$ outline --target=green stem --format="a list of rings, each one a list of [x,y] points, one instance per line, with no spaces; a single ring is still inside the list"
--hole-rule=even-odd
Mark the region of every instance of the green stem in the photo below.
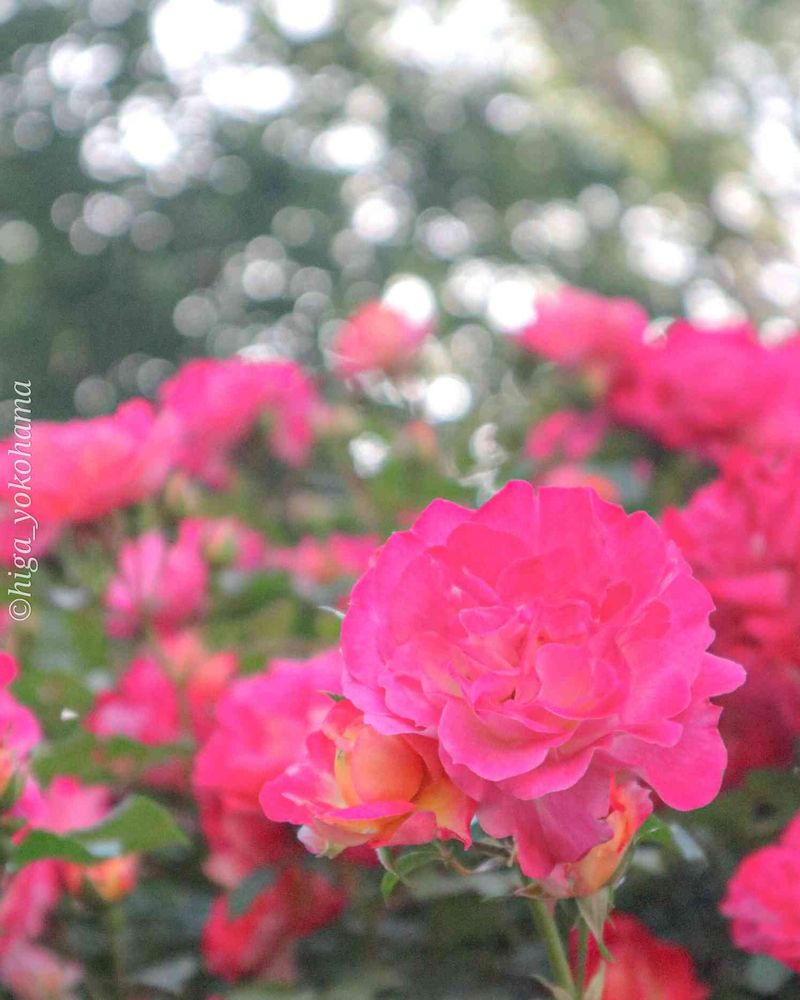
[[[589,933],[590,933],[588,925],[584,919],[580,918],[578,926],[578,953],[577,964],[576,985],[577,995],[581,997],[586,984],[586,971],[588,952]]]
[[[118,904],[108,904],[104,907],[103,920],[107,937],[111,962],[114,992],[116,1000],[125,1000],[127,993],[125,978],[125,963],[123,937],[124,931],[124,921],[122,912]]]
[[[531,899],[531,906],[534,922],[538,933],[545,945],[552,970],[558,984],[577,1000],[581,1000],[582,992],[577,992],[559,930],[546,902],[538,899]]]

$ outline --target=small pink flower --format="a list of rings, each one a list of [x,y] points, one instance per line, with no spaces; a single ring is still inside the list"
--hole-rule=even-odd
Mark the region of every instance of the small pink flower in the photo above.
[[[105,596],[105,603],[108,610],[108,631],[114,637],[131,638],[146,622],[163,631],[173,630],[201,614],[206,604],[208,577],[208,568],[193,539],[180,539],[172,545],[159,531],[150,531],[131,541],[124,543],[120,552],[117,574],[109,583]]]
[[[373,847],[416,844],[455,837],[469,847],[474,805],[447,777],[438,758],[435,741],[415,735],[383,735],[364,723],[363,715],[345,700],[331,708],[319,731],[308,737],[306,754],[261,789],[260,803],[269,819],[301,826],[299,838],[314,853],[336,854],[348,847],[364,844]]]
[[[593,454],[601,444],[607,428],[607,419],[600,411],[584,412],[576,410],[561,410],[551,414],[540,421],[529,431],[523,450],[526,456],[538,462],[559,458],[572,462],[579,462]]]
[[[41,729],[37,720],[30,710],[19,704],[7,688],[17,675],[17,666],[13,658],[7,653],[0,653],[0,797],[5,793],[14,779],[18,779],[20,792],[28,778],[28,764],[31,753],[42,738]]]
[[[586,489],[533,488],[525,482],[512,482],[475,512],[442,500],[429,505],[410,530],[393,534],[354,589],[342,631],[344,694],[364,713],[365,721],[386,735],[414,734],[438,740],[440,757],[449,777],[479,805],[478,819],[491,836],[515,836],[523,871],[535,878],[546,877],[557,862],[574,861],[614,834],[608,823],[611,775],[621,772],[649,784],[668,805],[689,810],[709,802],[719,791],[726,755],[717,727],[720,710],[708,700],[742,684],[741,667],[706,652],[714,634],[707,621],[713,604],[675,547],[645,512],[630,515]]]
[[[800,816],[796,816],[785,831],[779,842],[756,851],[744,858],[730,880],[726,896],[720,908],[722,913],[732,921],[731,931],[735,946],[752,953],[769,955],[800,973]]]
[[[224,486],[230,475],[230,455],[233,449],[248,437],[262,417],[269,420],[269,445],[276,456],[289,465],[300,466],[306,462],[313,442],[315,422],[323,406],[313,382],[297,363],[286,361],[249,361],[236,357],[223,360],[200,359],[190,362],[161,387],[160,401],[163,412],[171,415],[179,426],[181,435],[180,466],[213,486]]]
[[[60,883],[57,863],[50,860],[41,860],[28,865],[10,876],[4,884],[0,900],[0,980],[2,976],[2,961],[7,952],[21,943],[31,941],[42,934],[48,917],[56,905],[60,896]]]
[[[394,372],[409,364],[430,332],[430,323],[415,323],[400,312],[377,300],[368,302],[356,311],[339,329],[331,344],[334,374],[342,379],[370,371]]]
[[[214,903],[203,933],[203,953],[207,967],[213,973],[230,982],[252,977],[260,980],[293,982],[297,975],[295,953],[298,940],[311,934],[336,918],[344,906],[345,896],[320,874],[287,867],[278,876],[275,884],[261,893],[242,916],[236,917],[230,915],[227,897],[221,895]]]
[[[555,293],[537,299],[535,304],[536,318],[520,333],[520,342],[530,351],[548,359],[567,365],[594,369],[606,375],[618,366],[628,364],[641,348],[643,335],[648,322],[647,314],[639,305],[629,299],[607,298],[576,288],[566,287]]]
[[[601,499],[617,504],[620,500],[620,491],[618,487],[611,479],[599,472],[575,463],[562,463],[548,469],[535,479],[536,485],[564,488],[575,488],[582,487],[592,489]]]
[[[286,570],[291,574],[298,589],[305,594],[317,587],[324,587],[347,578],[354,579],[365,570],[379,545],[379,538],[375,535],[358,536],[335,533],[324,539],[306,535],[294,548],[276,549],[269,555],[269,562],[275,568]]]
[[[97,696],[94,707],[86,721],[87,729],[100,737],[124,736],[150,746],[160,746],[176,743],[182,736],[181,708],[177,687],[159,663],[152,656],[136,658],[122,675],[114,689],[102,692]],[[148,769],[143,778],[155,787],[183,788],[186,781],[186,768],[183,761],[173,760]],[[123,759],[116,762],[123,778],[133,768],[134,764]]]
[[[195,546],[209,564],[216,566],[228,566],[241,572],[254,572],[263,568],[267,560],[268,547],[266,540],[262,534],[233,517],[215,518],[198,518],[182,519],[179,528],[179,540]]]
[[[78,964],[66,960],[47,948],[23,940],[17,942],[0,957],[0,980],[13,994],[16,1000],[73,1000],[77,995],[73,989],[82,979],[82,970]]]

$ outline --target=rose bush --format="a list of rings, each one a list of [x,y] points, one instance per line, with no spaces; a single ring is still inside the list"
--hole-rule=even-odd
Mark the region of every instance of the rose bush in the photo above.
[[[11,588],[31,603],[30,618],[21,621],[11,601],[0,612],[0,674],[0,985],[22,1000],[189,1000],[351,996],[567,996],[611,998],[793,995],[798,949],[792,913],[795,822],[773,843],[800,808],[793,768],[800,721],[798,465],[792,415],[800,410],[797,337],[767,347],[747,325],[708,331],[680,319],[654,325],[637,303],[564,288],[541,294],[522,334],[492,341],[468,325],[439,333],[378,298],[323,331],[310,365],[252,350],[228,359],[194,359],[164,380],[151,401],[132,399],[107,416],[58,424],[32,421],[30,518],[1,501],[0,542]],[[566,929],[575,930],[571,965]]]

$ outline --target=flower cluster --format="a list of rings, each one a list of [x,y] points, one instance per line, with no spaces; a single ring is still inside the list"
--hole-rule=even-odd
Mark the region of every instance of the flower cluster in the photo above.
[[[553,913],[581,916],[620,906],[605,928],[605,1000],[646,996],[701,1000],[709,993],[687,951],[654,937],[639,918],[648,887],[682,863],[664,850],[665,827],[693,826],[702,847],[738,857],[775,817],[755,793],[789,775],[800,733],[800,352],[797,339],[767,347],[746,324],[707,331],[681,319],[655,325],[637,303],[568,289],[537,299],[535,320],[517,337],[494,342],[468,325],[433,344],[433,328],[378,300],[320,331],[317,360],[334,377],[324,387],[293,359],[192,360],[161,385],[154,402],[132,400],[107,417],[30,426],[37,534],[27,554],[40,562],[40,597],[27,624],[0,608],[0,635],[24,666],[0,654],[0,984],[22,1000],[78,997],[81,979],[98,995],[137,996],[169,977],[173,995],[225,996],[231,982],[323,982],[333,952],[382,953],[398,931],[420,934],[420,907],[405,908],[413,891],[462,902],[480,893],[525,897],[549,928],[550,964],[568,995],[600,995],[601,950],[578,936],[572,973]],[[796,819],[779,843],[744,859],[722,904],[735,944],[800,969],[793,875],[800,844]],[[140,933],[140,918],[169,898],[179,912],[180,943],[163,947]],[[739,785],[723,803],[739,820],[726,842],[712,804],[701,820],[681,815],[711,804],[724,785]],[[479,422],[464,432],[445,404],[452,389]],[[17,514],[2,499],[0,541],[12,551]],[[695,903],[713,914],[719,904],[702,884]],[[374,907],[380,877],[395,913]],[[461,383],[470,364],[481,368],[467,396]],[[482,393],[499,371],[496,395]]]

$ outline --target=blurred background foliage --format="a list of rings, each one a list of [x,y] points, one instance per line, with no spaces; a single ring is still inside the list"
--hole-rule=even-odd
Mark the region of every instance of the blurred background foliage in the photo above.
[[[558,277],[608,293],[633,295],[657,316],[681,312],[712,321],[749,313],[772,338],[800,317],[800,146],[796,108],[800,75],[800,8],[789,0],[577,0],[496,0],[0,0],[0,401],[0,430],[7,431],[14,378],[32,378],[36,417],[105,413],[131,394],[152,395],[179,360],[198,354],[227,355],[250,345],[321,367],[321,347],[337,319],[399,278],[398,295],[438,298],[443,335],[438,369],[491,371],[494,334],[514,331],[529,314],[534,290]]]

